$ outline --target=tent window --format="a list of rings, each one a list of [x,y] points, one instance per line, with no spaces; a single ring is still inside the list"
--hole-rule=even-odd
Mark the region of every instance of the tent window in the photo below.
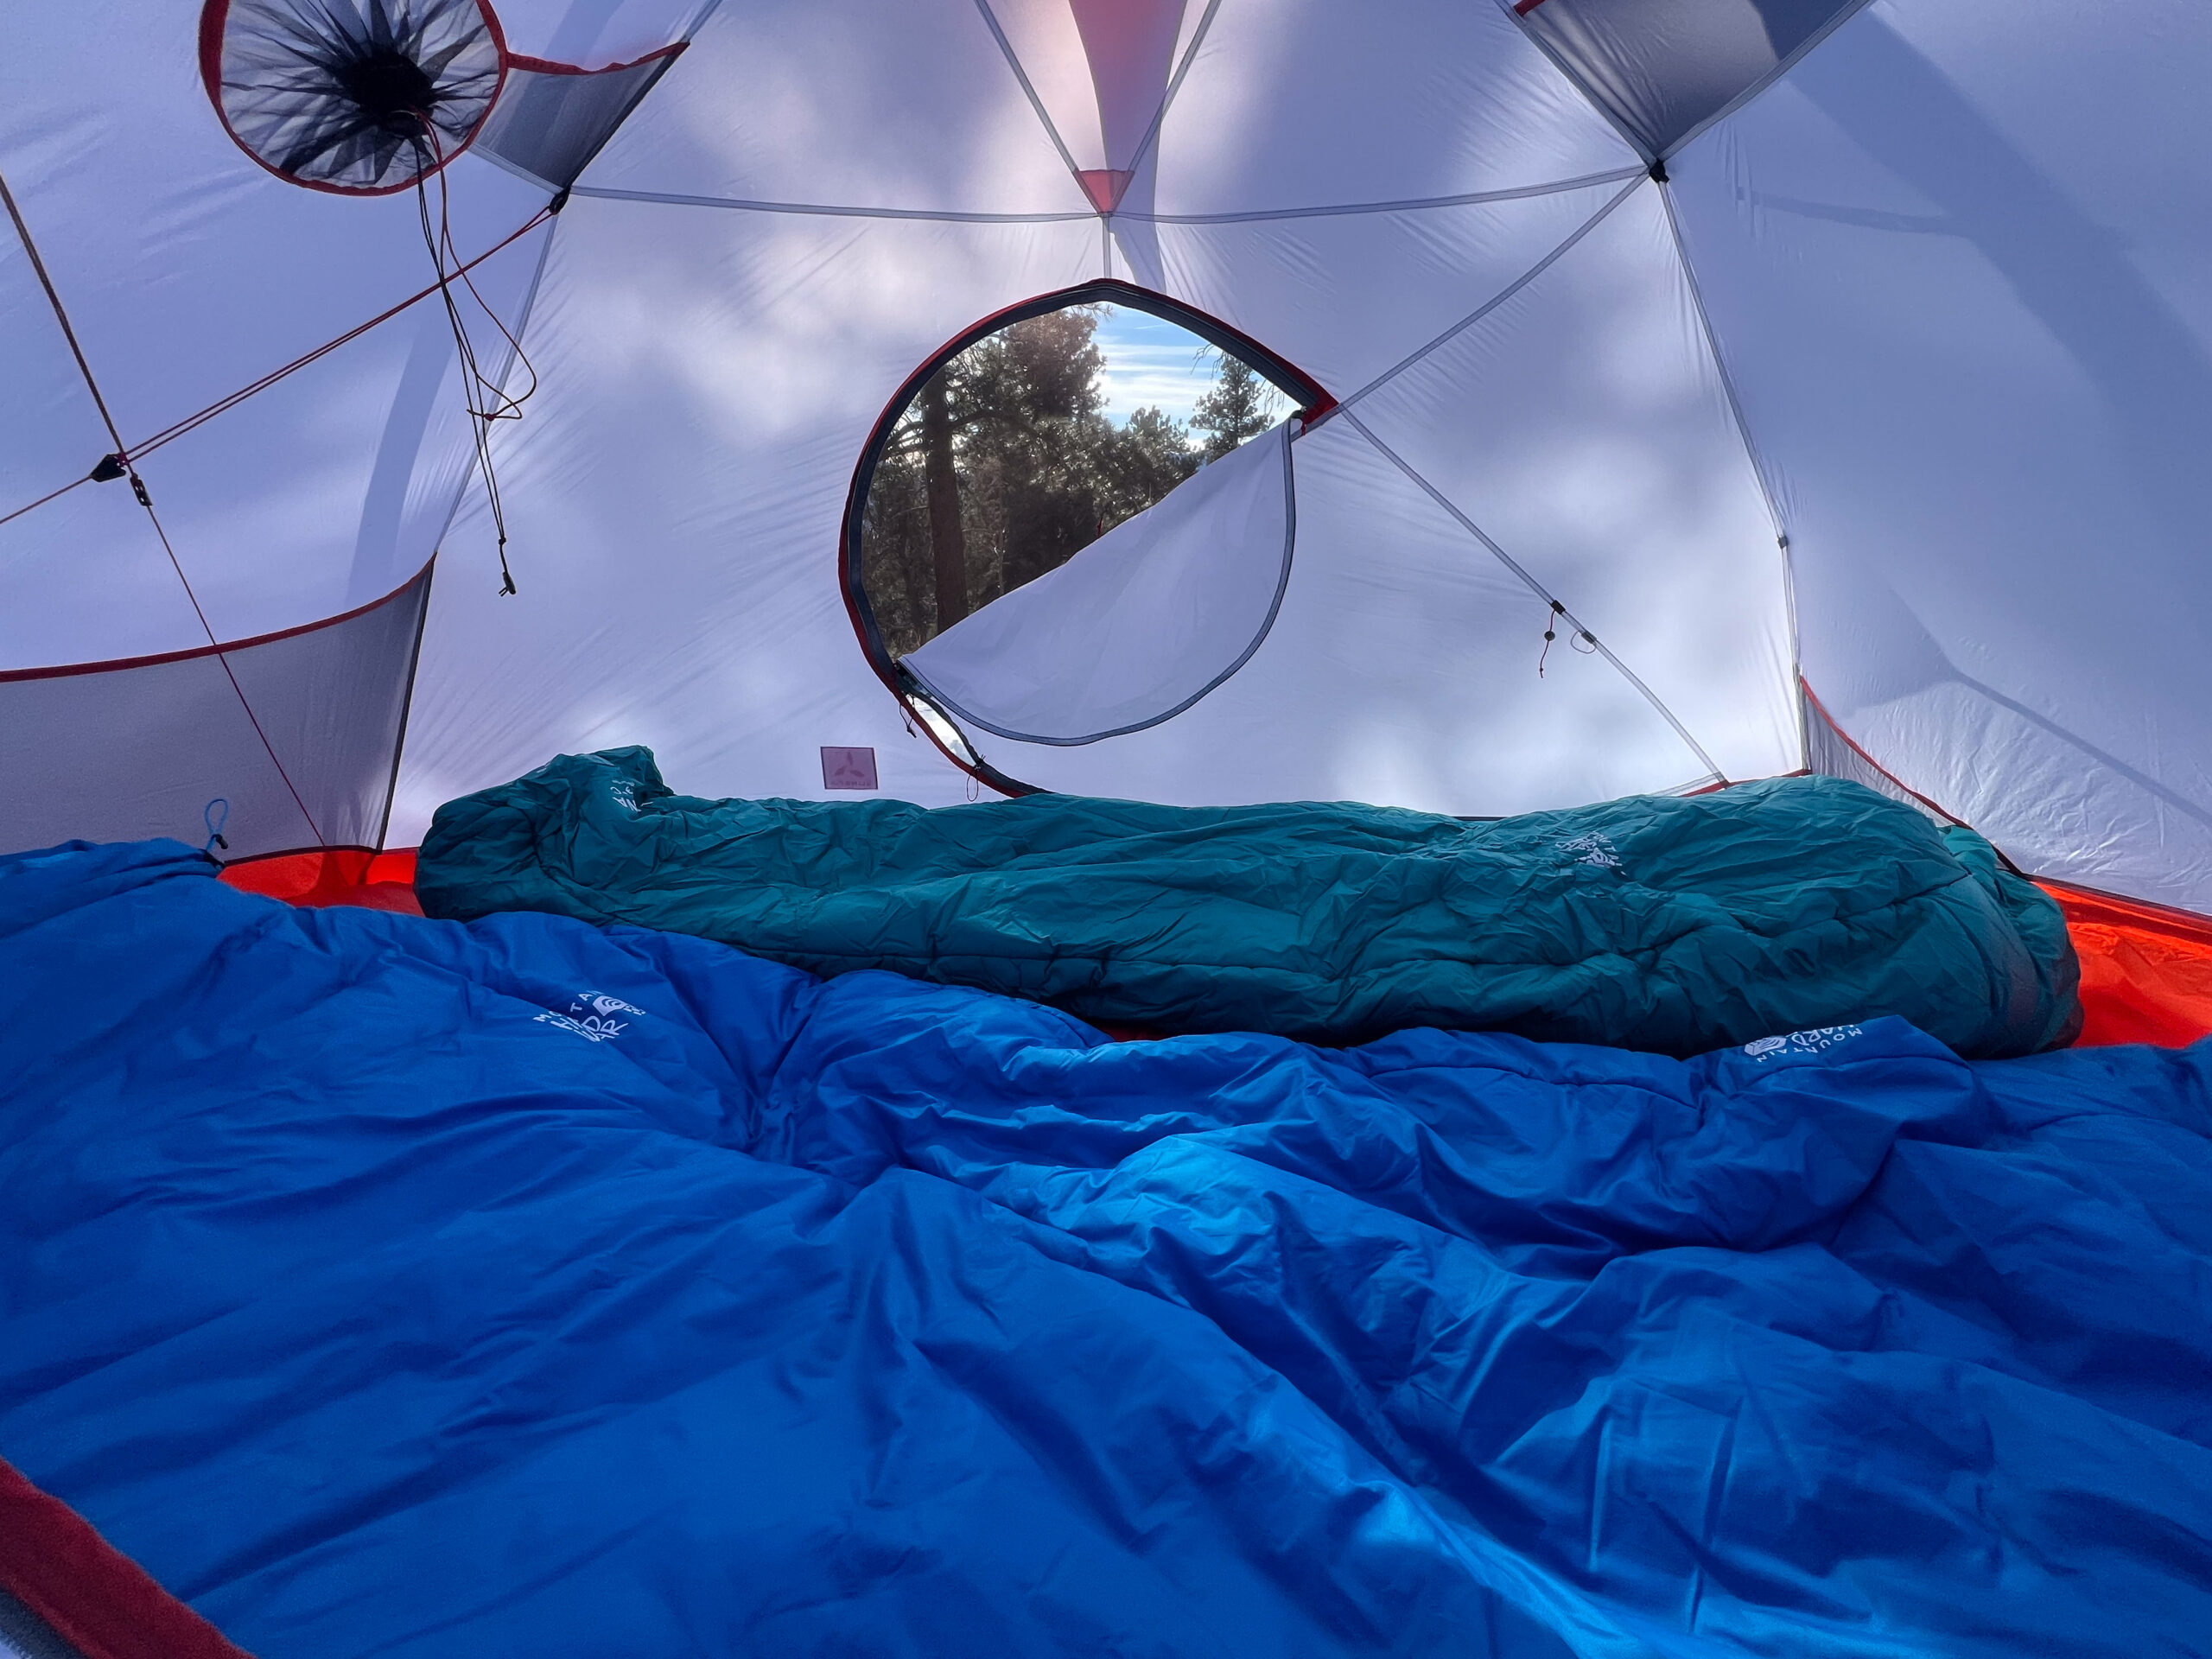
[[[1084,289],[963,338],[910,379],[885,419],[855,486],[857,524],[849,526],[848,581],[860,589],[874,653],[894,663],[985,606],[1056,569],[1107,531],[1157,504],[1204,467],[1321,400],[1318,387],[1257,348],[1154,296]]]

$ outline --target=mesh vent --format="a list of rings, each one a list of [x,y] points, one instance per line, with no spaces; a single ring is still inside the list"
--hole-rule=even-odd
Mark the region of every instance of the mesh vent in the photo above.
[[[261,165],[293,182],[338,193],[374,194],[404,189],[470,144],[500,92],[505,54],[497,20],[486,0],[209,0],[201,18],[201,69],[208,92],[232,137]]]

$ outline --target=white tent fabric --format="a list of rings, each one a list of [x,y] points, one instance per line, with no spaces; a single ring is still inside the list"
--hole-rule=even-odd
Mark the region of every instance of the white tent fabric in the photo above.
[[[1238,669],[1264,640],[1291,573],[1295,518],[1291,423],[1286,422],[1201,470],[1161,500],[1083,548],[1065,564],[995,600],[904,658],[905,665],[941,707],[986,731],[1026,741],[1073,746],[1151,726],[1189,707]]]
[[[1844,729],[1909,786],[1986,831],[2025,868],[2200,912],[2212,905],[2212,570],[2204,553],[2212,507],[2212,179],[2202,162],[2212,117],[2197,89],[2209,32],[2204,9],[2170,0],[2118,6],[1882,0],[1837,31],[1769,92],[1692,143],[1674,165],[1688,248],[1791,531],[1806,678]]]
[[[263,172],[228,139],[199,85],[193,9],[134,0],[126,4],[10,8],[0,27],[0,168],[55,286],[121,438],[135,454],[157,433],[423,291],[432,276],[412,195],[360,200],[304,190]],[[451,340],[434,305],[415,307],[155,451],[139,463],[156,514],[219,639],[252,637],[327,617],[393,590],[435,550],[467,454],[452,365]],[[141,655],[209,644],[149,518],[120,482],[91,486],[0,527],[1,669]],[[0,292],[10,394],[0,428],[0,515],[84,474],[119,442],[107,432],[12,226],[0,240]],[[469,257],[505,240],[543,208],[544,193],[491,167],[474,165],[453,194],[454,238]],[[529,284],[543,230],[525,234],[472,274],[486,301],[511,309]]]
[[[98,665],[0,672],[0,776],[7,779],[9,824],[16,837],[34,846],[79,836],[89,821],[116,837],[168,836],[213,849],[219,833],[226,858],[247,858],[313,845],[372,846],[384,832],[414,664],[431,584],[429,567],[393,593],[352,613],[258,639]]]
[[[1075,748],[967,732],[993,766],[1037,786],[1195,802],[1344,796],[1485,814],[1789,771],[1807,763],[1798,674],[1875,761],[2037,870],[2136,897],[2212,910],[2212,784],[2203,632],[2212,279],[2196,86],[2212,18],[2179,0],[2083,7],[2055,0],[507,0],[496,8],[514,54],[593,67],[689,42],[599,150],[597,130],[543,152],[555,173],[590,154],[553,217],[547,185],[484,153],[447,168],[454,238],[492,315],[461,296],[479,356],[498,374],[517,332],[539,390],[493,437],[518,593],[504,597],[447,325],[411,197],[340,199],[272,178],[231,143],[197,85],[193,9],[161,0],[102,0],[0,19],[0,166],[109,415],[104,417],[21,238],[0,226],[0,671],[172,652],[292,628],[362,606],[438,558],[388,840],[410,844],[438,802],[574,750],[642,741],[690,792],[816,796],[823,747],[874,747],[885,792],[936,804],[975,788],[915,727],[859,645],[840,585],[840,536],[860,454],[894,392],[947,341],[1001,309],[1104,276],[1151,288],[1255,339],[1321,384],[1340,405],[1294,439],[1295,557],[1274,625],[1249,663],[1172,720]],[[165,443],[147,442],[397,307],[396,314]],[[124,480],[66,487],[121,448],[151,505]],[[222,744],[208,745],[206,794],[233,788]],[[75,834],[120,833],[87,801]]]

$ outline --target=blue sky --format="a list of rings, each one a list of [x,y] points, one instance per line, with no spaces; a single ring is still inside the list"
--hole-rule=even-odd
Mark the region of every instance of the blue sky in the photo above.
[[[1095,340],[1107,360],[1101,379],[1106,399],[1104,414],[1116,423],[1124,423],[1139,407],[1158,407],[1172,418],[1188,422],[1194,403],[1213,385],[1219,353],[1211,346],[1177,325],[1142,311],[1109,304],[1102,308]],[[1288,399],[1278,397],[1277,415],[1288,412]]]

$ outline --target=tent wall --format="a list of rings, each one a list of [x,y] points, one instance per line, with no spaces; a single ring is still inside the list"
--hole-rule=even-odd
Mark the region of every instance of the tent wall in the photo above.
[[[219,826],[231,858],[314,846],[376,846],[382,837],[405,716],[409,686],[431,585],[427,568],[396,592],[355,613],[273,636],[149,659],[0,675],[0,851],[29,849],[73,838],[106,841],[164,836],[200,845]]]
[[[125,445],[136,454],[157,433],[424,290],[433,275],[413,194],[362,200],[306,190],[263,171],[225,133],[198,81],[195,5],[115,0],[103,5],[10,7],[0,38],[0,164]],[[339,613],[394,589],[428,561],[465,475],[467,448],[448,327],[434,299],[367,333],[138,461],[159,522],[218,639],[254,636]],[[149,521],[121,483],[86,486],[0,528],[0,670],[103,660],[200,646],[209,640]],[[0,413],[0,516],[84,475],[117,444],[101,423],[11,226],[0,225],[0,299],[11,392]],[[467,156],[449,172],[453,238],[467,258],[505,239],[546,205],[545,191]],[[484,299],[512,321],[534,270],[542,231],[515,243],[471,274]],[[504,345],[467,295],[461,302],[486,345]],[[16,362],[30,368],[31,397],[15,397]]]
[[[1512,0],[1512,10],[1531,33],[1647,156],[1662,157],[1705,124],[1763,85],[1770,75],[1856,10],[1861,0]]]
[[[503,599],[493,580],[443,581],[429,629],[394,829],[395,845],[416,841],[438,803],[570,751],[638,741],[654,747],[669,777],[696,793],[821,794],[823,746],[874,747],[885,792],[937,804],[963,798],[969,783],[917,734],[866,660],[847,614],[837,575],[841,524],[855,462],[891,392],[945,340],[983,315],[1095,273],[1096,220],[990,225],[759,213],[596,198],[580,193],[562,215],[527,343],[543,387],[527,417],[503,435],[501,473],[521,594]],[[479,571],[489,555],[480,496],[471,493],[445,556]],[[674,92],[696,54],[690,53],[661,88]]]
[[[683,788],[703,793],[817,795],[822,745],[874,747],[886,791],[936,803],[969,793],[868,671],[834,590],[839,521],[853,465],[888,398],[941,342],[999,308],[1092,276],[1132,276],[1257,338],[1364,411],[1299,440],[1294,568],[1274,632],[1233,678],[1164,726],[1071,750],[970,734],[1001,771],[1048,787],[1192,802],[1355,795],[1464,812],[1506,811],[1797,765],[1783,563],[1655,194],[1634,152],[1505,14],[1440,2],[1357,17],[1317,4],[1265,20],[1236,7],[1185,9],[1172,58],[1130,48],[1166,111],[1149,148],[1127,149],[1125,111],[1102,126],[1082,34],[1067,7],[929,0],[859,28],[855,13],[798,3],[721,10],[579,181],[547,264],[528,343],[547,391],[500,451],[528,594],[501,602],[480,583],[448,582],[433,622],[394,834],[412,836],[439,801],[567,749],[645,741]],[[1455,513],[1496,536],[1650,688],[1562,640],[1538,673],[1548,606]],[[1077,174],[1135,163],[1142,178],[1103,226]],[[485,524],[469,501],[448,552],[480,566]]]
[[[1805,676],[1841,729],[1903,782],[1977,825],[2029,870],[2170,905],[2212,910],[2212,565],[2203,556],[2212,493],[2212,177],[2201,163],[2212,119],[2199,84],[2212,29],[2202,7],[2163,0],[2119,8],[2039,0],[1879,1],[1844,24],[1770,89],[1692,143],[1669,163],[1691,255],[1758,444],[1777,478],[1796,565]]]
[[[815,796],[823,747],[874,747],[884,791],[940,803],[971,788],[906,721],[854,640],[836,580],[840,518],[855,460],[887,398],[944,341],[1001,307],[1101,275],[1149,285],[1249,334],[1318,378],[1346,408],[1297,441],[1294,573],[1268,641],[1229,682],[1166,725],[1073,750],[978,738],[1003,771],[1052,787],[1189,801],[1348,796],[1497,813],[1803,766],[1797,672],[1872,764],[1991,833],[2026,868],[2155,901],[2212,908],[2212,769],[2202,533],[2212,487],[2211,214],[2192,134],[2208,120],[2194,76],[2212,25],[2183,0],[2082,9],[2051,0],[1687,0],[1522,3],[1029,0],[512,0],[499,9],[513,49],[556,64],[624,64],[690,40],[546,219],[550,183],[466,156],[446,172],[454,238],[493,315],[524,335],[541,396],[497,434],[520,593],[501,598],[449,339],[435,301],[413,197],[347,200],[292,188],[238,153],[196,85],[191,6],[111,0],[88,8],[16,7],[0,28],[0,159],[117,429],[111,433],[21,245],[0,236],[0,332],[12,393],[0,416],[0,518],[55,489],[57,499],[0,524],[0,671],[172,653],[297,627],[373,601],[443,550],[391,835],[413,840],[438,802],[571,749],[642,741],[689,790]],[[76,483],[118,440],[129,449],[397,306],[395,315],[140,460],[150,512],[124,483]],[[92,784],[62,833],[99,832],[109,798]],[[505,347],[473,297],[461,304],[495,372]],[[334,823],[369,823],[351,782],[327,803]],[[597,82],[612,110],[645,79]]]

